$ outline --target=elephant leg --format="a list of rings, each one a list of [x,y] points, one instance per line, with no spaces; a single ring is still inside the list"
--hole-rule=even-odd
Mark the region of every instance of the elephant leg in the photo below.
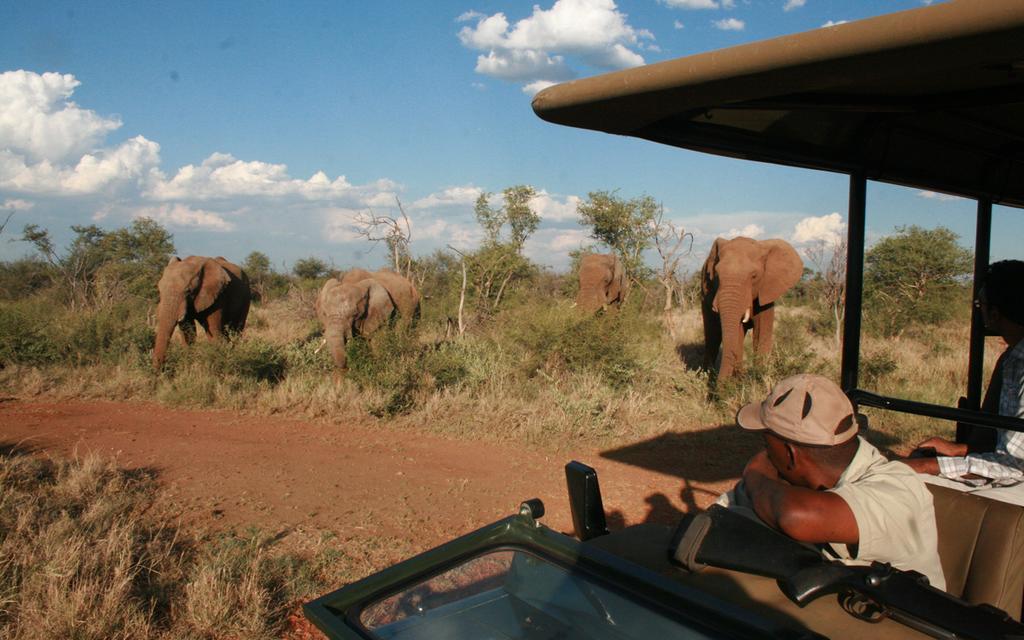
[[[222,339],[224,336],[224,315],[223,310],[217,309],[206,316],[203,325],[209,339],[215,341]]]
[[[771,353],[773,338],[774,314],[774,306],[768,306],[755,315],[753,319],[753,338],[755,351],[758,355],[765,356]]]
[[[710,304],[703,304],[702,309],[704,333],[704,341],[705,347],[702,368],[709,371],[713,369],[717,360],[722,339],[721,323],[719,315],[710,308]]]

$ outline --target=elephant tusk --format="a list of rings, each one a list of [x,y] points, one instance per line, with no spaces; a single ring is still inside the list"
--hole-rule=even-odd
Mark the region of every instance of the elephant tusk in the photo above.
[[[747,308],[745,312],[744,316],[741,322],[743,323],[747,323],[750,319],[750,308]]]
[[[319,353],[326,344],[327,343],[327,339],[326,338],[322,338],[321,343],[314,351],[314,355],[319,354]]]

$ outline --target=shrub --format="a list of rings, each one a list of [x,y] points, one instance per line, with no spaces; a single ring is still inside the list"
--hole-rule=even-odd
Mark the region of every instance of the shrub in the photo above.
[[[508,338],[524,348],[523,372],[531,376],[542,370],[550,374],[563,370],[569,373],[579,373],[590,371],[598,375],[609,385],[616,388],[628,386],[640,366],[632,340],[637,338],[650,339],[649,331],[643,331],[643,319],[628,312],[612,312],[586,316],[573,309],[553,307],[538,313],[535,305],[524,308],[509,319]]]
[[[52,338],[51,305],[39,299],[20,303],[0,305],[0,364],[13,363],[40,365],[56,362],[61,358],[61,351]]]

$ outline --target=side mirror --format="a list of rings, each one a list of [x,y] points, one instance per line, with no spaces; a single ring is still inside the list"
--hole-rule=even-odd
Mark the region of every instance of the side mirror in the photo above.
[[[565,466],[567,486],[570,505],[575,534],[580,541],[586,541],[596,537],[608,534],[606,520],[596,470],[578,461],[572,461]]]

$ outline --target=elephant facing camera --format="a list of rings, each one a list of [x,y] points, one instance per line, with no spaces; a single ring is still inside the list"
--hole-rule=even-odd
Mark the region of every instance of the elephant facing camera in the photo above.
[[[781,239],[759,240],[743,237],[730,239],[716,238],[701,271],[702,314],[704,327],[705,349],[702,368],[713,371],[721,349],[722,355],[716,378],[728,378],[743,367],[743,344],[747,332],[753,330],[754,350],[760,356],[769,356],[772,346],[776,301],[799,281],[803,274],[804,265],[798,253],[789,243]]]

